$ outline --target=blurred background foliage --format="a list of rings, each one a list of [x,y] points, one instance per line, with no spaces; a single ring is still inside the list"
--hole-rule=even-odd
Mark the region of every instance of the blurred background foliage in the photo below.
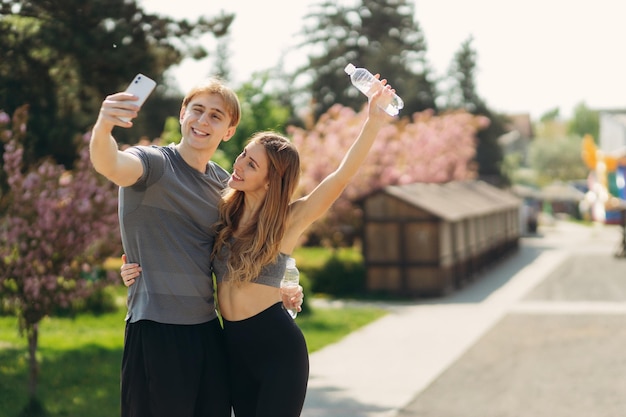
[[[511,127],[509,117],[492,110],[476,89],[477,54],[471,37],[462,42],[452,58],[446,74],[435,74],[428,61],[428,44],[415,13],[414,0],[359,0],[348,6],[322,0],[304,17],[300,47],[310,52],[304,65],[289,74],[279,61],[276,66],[253,74],[250,79],[233,86],[241,99],[244,114],[235,136],[221,146],[214,159],[227,169],[253,132],[270,128],[294,137],[309,169],[302,178],[316,180],[328,173],[356,132],[352,129],[337,129],[336,124],[348,126],[365,103],[364,97],[348,82],[343,69],[348,62],[383,74],[400,93],[406,103],[393,132],[387,132],[383,149],[370,162],[377,174],[368,178],[385,179],[345,193],[353,213],[339,216],[331,209],[324,235],[310,240],[311,244],[349,244],[358,224],[358,209],[353,200],[383,186],[414,181],[433,182],[478,178],[502,187],[518,182],[539,186],[550,180],[580,179],[583,174],[579,146],[584,134],[598,135],[598,115],[581,103],[565,130],[557,109],[547,113],[533,126],[537,139],[523,152],[510,152],[498,142]],[[148,73],[160,85],[144,106],[132,129],[116,129],[114,133],[121,145],[155,142],[163,144],[180,141],[178,114],[184,92],[176,90],[166,71],[186,58],[212,57],[212,67],[198,77],[217,75],[229,82],[229,29],[237,15],[225,13],[193,20],[179,20],[146,12],[137,1],[111,0],[103,2],[20,0],[2,0],[0,10],[0,111],[11,116],[20,106],[28,105],[28,129],[21,140],[25,170],[47,157],[71,170],[77,161],[82,137],[91,127],[104,96],[124,89],[136,72]],[[214,50],[209,50],[197,39],[211,33],[216,41]],[[9,192],[5,172],[0,170],[0,196]],[[436,161],[429,172],[414,172],[411,167]],[[341,146],[325,161],[319,152]],[[350,219],[357,219],[348,229],[340,227],[339,221],[350,223]],[[326,148],[309,145],[313,141],[321,141]],[[332,106],[355,110],[352,115]],[[340,201],[336,206],[340,212],[345,204]]]
[[[145,105],[133,129],[116,129],[116,138],[122,143],[136,143],[142,138],[155,139],[163,135],[172,141],[171,132],[177,130],[166,118],[177,116],[183,93],[170,87],[173,83],[164,76],[167,69],[188,57],[197,58],[214,55],[214,68],[199,76],[215,74],[228,80],[228,30],[236,16],[226,13],[193,21],[179,20],[147,13],[135,1],[115,0],[87,3],[77,0],[62,2],[4,0],[0,6],[0,109],[11,115],[22,104],[30,105],[30,128],[24,144],[29,164],[44,156],[52,156],[61,164],[71,168],[77,152],[76,138],[84,134],[95,120],[101,102],[106,95],[122,90],[137,72],[147,73],[159,83],[157,91]],[[464,108],[477,115],[489,112],[472,87],[473,72],[477,63],[469,40],[461,46],[460,56],[454,58],[456,70],[446,77],[448,91],[439,91],[440,80],[428,64],[426,42],[420,26],[414,19],[414,4],[409,1],[381,1],[365,0],[353,6],[341,6],[324,0],[307,16],[303,31],[305,43],[320,52],[310,55],[305,66],[290,74],[278,67],[257,74],[237,88],[244,106],[244,117],[236,138],[223,147],[224,161],[232,160],[252,132],[264,129],[284,130],[287,124],[304,127],[313,123],[333,105],[339,103],[359,111],[364,102],[359,92],[348,83],[343,69],[349,61],[385,75],[403,95],[406,116],[428,109],[438,112],[453,108]],[[483,139],[476,160],[484,160],[477,168],[493,175],[502,160],[494,141]],[[216,51],[209,51],[196,41],[201,34],[212,33],[218,41]],[[494,117],[489,128],[497,135],[501,129]],[[445,99],[455,96],[455,102]]]

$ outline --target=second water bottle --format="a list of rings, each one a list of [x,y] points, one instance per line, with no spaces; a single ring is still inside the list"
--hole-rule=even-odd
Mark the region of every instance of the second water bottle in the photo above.
[[[344,70],[350,77],[352,84],[364,94],[369,97],[375,93],[381,87],[381,82],[377,79],[366,68],[357,68],[351,63],[346,66]],[[403,100],[395,93],[390,102],[382,102],[381,108],[391,116],[396,116],[404,106]]]

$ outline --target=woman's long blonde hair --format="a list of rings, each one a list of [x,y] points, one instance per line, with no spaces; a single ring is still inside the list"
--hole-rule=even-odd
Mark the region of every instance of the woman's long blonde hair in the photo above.
[[[214,226],[216,234],[212,257],[219,256],[224,245],[230,248],[230,255],[227,261],[229,280],[240,283],[249,282],[259,276],[262,267],[275,262],[280,250],[280,244],[285,232],[289,205],[298,184],[300,173],[300,162],[298,153],[294,145],[286,138],[274,132],[267,131],[257,133],[251,137],[248,143],[256,143],[262,145],[266,151],[268,159],[268,181],[269,185],[265,199],[246,228],[239,231],[239,226],[244,210],[244,192],[228,188],[219,204],[219,219]],[[236,230],[237,238],[231,239]]]

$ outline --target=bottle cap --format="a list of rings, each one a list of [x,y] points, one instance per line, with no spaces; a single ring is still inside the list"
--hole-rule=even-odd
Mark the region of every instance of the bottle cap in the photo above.
[[[349,75],[351,75],[356,69],[356,68],[353,64],[349,63],[344,69],[345,72]]]

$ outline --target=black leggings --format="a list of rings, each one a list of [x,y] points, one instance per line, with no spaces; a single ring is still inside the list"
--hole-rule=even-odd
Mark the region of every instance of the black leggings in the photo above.
[[[282,306],[282,303],[278,303],[251,318],[239,321],[223,321],[229,359],[230,378],[234,409],[236,417],[295,417],[300,416],[306,393],[309,370],[309,359],[305,339],[300,329]]]

